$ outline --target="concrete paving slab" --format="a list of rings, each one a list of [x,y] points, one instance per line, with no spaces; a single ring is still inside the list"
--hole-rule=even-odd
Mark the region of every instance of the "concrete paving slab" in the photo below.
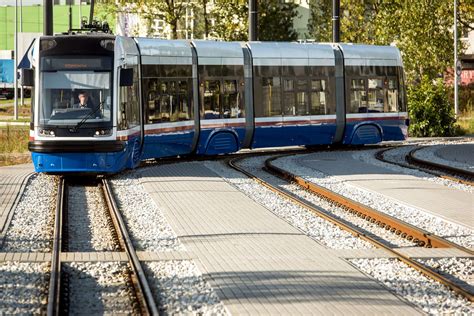
[[[321,245],[316,242],[234,188],[200,163],[188,163],[150,168],[144,170],[141,181],[164,214],[185,247],[197,257],[196,263],[232,314],[350,314],[354,315],[383,314],[416,314],[420,312],[387,290],[384,286],[365,275]]]
[[[474,228],[474,194],[448,187],[410,175],[399,173],[387,168],[373,165],[353,158],[353,152],[323,152],[306,155],[300,158],[300,163],[305,166],[329,175],[334,175],[351,185],[367,190],[377,192],[400,202],[417,208],[470,228]]]

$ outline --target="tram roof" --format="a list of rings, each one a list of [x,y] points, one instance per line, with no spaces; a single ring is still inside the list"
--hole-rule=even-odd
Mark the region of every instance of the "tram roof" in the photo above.
[[[344,56],[344,62],[346,66],[358,65],[371,66],[402,66],[402,62],[400,53],[397,47],[391,46],[362,45],[360,44],[339,44],[343,52]]]
[[[335,64],[333,48],[328,44],[305,43],[287,42],[249,42],[248,45],[252,52],[252,56],[254,60],[254,65],[268,66],[291,65],[297,66],[320,65],[332,66]]]

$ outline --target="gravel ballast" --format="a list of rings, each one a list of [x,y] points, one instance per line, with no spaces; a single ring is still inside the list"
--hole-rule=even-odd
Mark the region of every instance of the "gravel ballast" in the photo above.
[[[49,274],[50,272],[49,263],[22,263],[21,262],[4,262],[0,263],[0,314],[4,315],[19,314],[37,314],[45,314],[47,305]]]
[[[193,260],[175,260],[171,261],[147,262],[141,263],[145,270],[150,287],[154,294],[155,300],[159,304],[161,311],[167,314],[187,314],[226,315],[227,311],[217,295],[203,277]],[[177,251],[186,251],[185,247],[178,239],[175,233],[167,221],[164,215],[140,182],[140,175],[144,170],[125,173],[117,177],[111,181],[114,193],[128,230],[137,250],[162,252]]]
[[[103,314],[133,314],[131,289],[127,273],[127,267],[126,263],[110,262],[90,263],[86,262],[78,263],[75,262],[63,264],[63,269],[69,281],[69,289],[68,306],[70,314],[94,315]]]
[[[396,259],[377,258],[379,259],[351,259],[348,261],[365,273],[373,277],[382,283],[388,288],[397,294],[420,308],[425,312],[431,315],[445,314],[470,315],[474,311],[471,303],[465,299],[451,291],[446,286],[427,278],[417,271]]]
[[[121,212],[135,246],[138,251],[173,251],[184,250],[184,247],[178,241],[176,235],[167,221],[162,211],[160,211],[155,203],[139,181],[139,171],[125,173],[110,180]]]
[[[368,205],[377,210],[409,223],[468,248],[474,247],[472,237],[474,233],[471,229],[448,221],[444,219],[386,197],[382,194],[376,192],[363,189],[347,183],[336,176],[328,175],[308,167],[303,166],[300,161],[308,156],[306,155],[284,157],[276,160],[272,163],[278,167],[300,176],[306,180],[312,182],[365,205]],[[373,156],[374,151],[354,152],[355,159],[365,159],[366,157]]]
[[[171,261],[148,262],[144,264],[145,271],[148,276],[151,283],[152,291],[156,301],[160,303],[160,310],[165,311],[169,314],[225,315],[229,314],[209,284],[203,278],[196,265],[191,260],[175,260]]]
[[[10,225],[7,230],[1,250],[3,252],[44,252],[51,251],[53,230],[54,212],[56,204],[57,184],[57,177],[43,174],[38,174],[33,176],[29,180],[19,203],[16,208]]]
[[[67,214],[68,218],[68,243],[67,247],[68,251],[77,251],[81,252],[94,251],[113,251],[119,249],[118,245],[114,240],[111,229],[111,225],[108,224],[109,217],[107,214],[106,203],[100,188],[91,186],[69,186],[68,210]]]

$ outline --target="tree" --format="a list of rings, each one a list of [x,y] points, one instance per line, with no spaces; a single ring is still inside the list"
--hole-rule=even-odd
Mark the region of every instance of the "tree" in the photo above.
[[[293,27],[293,20],[297,15],[297,5],[293,3],[285,3],[279,0],[260,0],[258,4],[258,36],[259,40],[268,41],[291,41],[297,39],[297,34]],[[248,40],[248,2],[244,0],[216,0],[214,8],[211,13],[215,20],[215,24],[213,30],[217,38],[225,40]]]
[[[247,30],[248,29],[247,18],[248,8],[245,1],[239,0],[236,1],[232,0],[216,0],[213,8],[210,13],[211,17],[214,18],[215,22],[210,33],[211,37],[219,38],[223,40],[238,41],[243,41],[248,39]]]
[[[453,136],[459,133],[459,129],[455,124],[456,121],[454,115],[453,106],[449,101],[447,89],[441,79],[438,79],[433,82],[428,76],[423,76],[419,85],[411,86],[408,91],[409,102],[408,107],[411,120],[410,129],[410,134],[413,136],[423,137],[446,136]]]
[[[352,0],[341,0],[341,41],[346,42],[385,45],[394,44],[401,50],[403,58],[408,81],[413,82],[419,82],[424,75],[433,78],[441,76],[453,63],[453,2],[449,0],[420,0],[416,1],[396,0],[389,1],[375,0],[364,1]],[[318,41],[327,41],[331,39],[331,23],[332,9],[331,0],[311,0],[310,4],[311,18],[309,24],[310,33]],[[464,25],[471,25],[474,21],[474,5],[472,0],[459,0],[459,10],[458,21]]]
[[[186,8],[194,5],[190,0],[117,0],[120,5],[131,4],[135,4],[137,7],[137,12],[144,18],[148,20],[150,25],[155,19],[161,19],[171,26],[172,39],[178,39],[178,23],[184,16],[186,12]],[[106,1],[115,1],[113,0],[103,0]]]
[[[341,0],[340,17],[340,22],[341,42],[364,43],[373,43],[375,35],[374,24],[377,14],[379,0],[369,0],[365,1],[351,0]],[[310,8],[310,19],[308,25],[310,36],[318,42],[328,42],[332,41],[332,0],[310,0],[309,4]]]

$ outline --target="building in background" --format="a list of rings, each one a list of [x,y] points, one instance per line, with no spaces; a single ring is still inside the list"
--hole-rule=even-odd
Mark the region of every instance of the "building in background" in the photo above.
[[[72,24],[73,28],[79,28],[80,24],[81,16],[89,17],[90,8],[89,4],[90,0],[85,1],[75,0],[54,0],[53,13],[53,29],[54,33],[68,32],[69,26],[69,8],[71,5],[72,11]],[[43,31],[43,8],[42,6],[43,0],[18,0],[18,29],[19,33],[30,33],[41,34]],[[14,50],[14,38],[15,0],[2,0],[0,3],[0,50]]]

